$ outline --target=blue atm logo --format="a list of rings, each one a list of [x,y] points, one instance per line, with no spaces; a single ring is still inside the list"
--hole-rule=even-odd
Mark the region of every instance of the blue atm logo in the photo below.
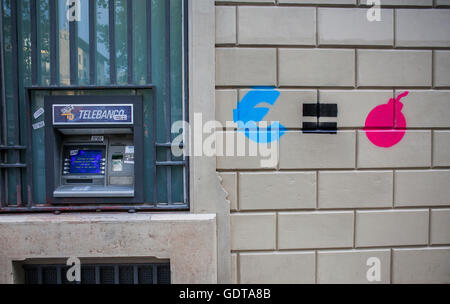
[[[259,88],[255,88],[246,94],[238,104],[236,109],[233,110],[233,119],[236,124],[237,122],[237,128],[239,132],[244,132],[246,136],[251,140],[258,143],[268,143],[277,141],[286,133],[286,128],[278,122],[274,122],[266,128],[259,127],[257,123],[263,121],[264,117],[269,113],[270,107],[260,106],[265,104],[271,106],[275,104],[281,93],[273,88],[267,88],[261,87]]]
[[[115,105],[107,105],[103,104],[101,105],[53,105],[53,125],[74,125],[87,124],[91,125],[100,124],[133,124],[133,104]]]

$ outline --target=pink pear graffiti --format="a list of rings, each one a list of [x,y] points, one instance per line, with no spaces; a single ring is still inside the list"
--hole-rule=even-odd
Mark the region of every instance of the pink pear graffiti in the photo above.
[[[383,104],[376,107],[369,113],[365,123],[365,129],[366,135],[371,142],[378,147],[389,148],[399,143],[405,135],[406,127],[406,119],[402,112],[403,104],[399,101],[408,95],[408,90],[398,96],[396,99],[391,98],[387,104]]]

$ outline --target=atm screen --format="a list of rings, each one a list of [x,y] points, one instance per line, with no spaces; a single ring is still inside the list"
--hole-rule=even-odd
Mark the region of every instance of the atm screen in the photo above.
[[[69,170],[70,174],[100,174],[102,170],[101,171],[102,155],[103,150],[70,150],[70,165]]]

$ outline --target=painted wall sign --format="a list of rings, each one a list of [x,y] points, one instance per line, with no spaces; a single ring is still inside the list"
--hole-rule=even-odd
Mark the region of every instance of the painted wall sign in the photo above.
[[[260,127],[258,125],[270,111],[270,107],[260,105],[265,104],[269,106],[274,106],[280,95],[280,92],[270,87],[266,88],[262,87],[260,88],[255,88],[246,94],[238,104],[236,109],[233,110],[233,119],[236,124],[237,122],[237,128],[239,132],[244,132],[246,136],[251,140],[258,143],[268,143],[277,141],[286,133],[286,128],[278,122],[274,122],[266,128]]]
[[[303,104],[303,117],[311,117],[317,120],[314,122],[303,122],[303,133],[337,134],[337,122],[320,122],[321,117],[332,118],[337,118],[338,114],[338,104],[317,104]]]
[[[52,112],[54,125],[78,125],[87,124],[91,125],[100,124],[133,124],[133,105],[129,104],[117,104],[113,105],[103,104],[85,104],[81,105],[53,105]]]
[[[365,129],[366,135],[371,142],[378,147],[389,148],[399,143],[405,135],[407,125],[405,116],[402,114],[403,104],[400,100],[408,96],[409,92],[407,91],[401,94],[395,99],[391,98],[387,104],[383,104],[376,107],[369,113],[365,123]],[[390,128],[382,128],[382,126],[390,126]]]

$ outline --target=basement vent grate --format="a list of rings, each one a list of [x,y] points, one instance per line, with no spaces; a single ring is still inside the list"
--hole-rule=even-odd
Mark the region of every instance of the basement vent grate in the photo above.
[[[90,264],[81,266],[81,284],[171,284],[170,263],[164,264]],[[34,265],[28,264],[23,266],[25,278],[25,284],[42,284],[47,285],[58,284],[76,284],[79,282],[68,282],[66,275],[69,267],[64,265]]]

